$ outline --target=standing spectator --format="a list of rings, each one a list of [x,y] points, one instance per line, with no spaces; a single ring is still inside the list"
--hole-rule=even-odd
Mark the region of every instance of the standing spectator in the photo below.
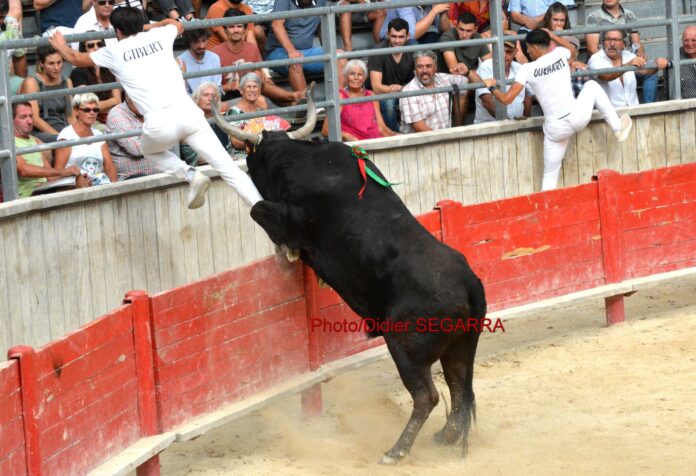
[[[372,33],[375,44],[380,41],[380,32],[386,17],[386,10],[374,10],[366,13],[364,12],[352,13],[348,12],[340,14],[339,27],[340,33],[343,43],[343,51],[352,51],[352,15],[362,16],[365,23],[372,22]],[[369,0],[340,0],[337,5],[360,4],[369,3]]]
[[[183,41],[188,49],[177,58],[184,63],[186,72],[198,72],[221,67],[220,57],[216,53],[205,50],[211,33],[206,29],[199,29],[195,30],[186,30],[182,36]],[[209,75],[186,79],[191,91],[195,91],[199,85],[205,82],[211,82],[216,84],[221,88],[222,76],[220,73],[213,73]]]
[[[247,5],[242,3],[242,0],[217,0],[208,10],[205,18],[206,20],[223,18],[229,9],[234,9],[240,11],[244,16],[248,15],[252,15],[252,9]],[[225,27],[219,26],[210,28],[212,33],[208,41],[207,49],[212,50],[217,46],[223,43],[227,40],[227,36],[225,32]],[[245,40],[257,46],[255,28],[253,23],[246,24]]]
[[[696,64],[682,65],[680,69],[681,83],[681,94],[684,99],[696,98]],[[682,36],[682,46],[680,49],[680,60],[696,59],[696,25],[688,25],[685,29]]]
[[[401,132],[422,132],[449,128],[451,124],[451,114],[449,93],[437,93],[418,96],[400,98],[401,122]],[[415,75],[414,79],[405,86],[402,91],[414,91],[449,86],[453,84],[461,86],[468,84],[467,77],[442,73],[437,73],[437,56],[431,49],[414,53]]]
[[[111,71],[106,68],[96,67],[77,67],[72,69],[70,77],[74,87],[85,86],[116,82],[116,80]],[[122,98],[121,89],[117,88],[111,90],[95,92],[99,99],[99,104],[100,112],[95,127],[102,132],[106,123],[107,115],[111,108],[121,103]],[[100,39],[98,40],[87,40],[80,42],[79,52],[91,52],[97,50],[105,45],[104,41]]]
[[[7,0],[0,0],[0,27],[3,29],[0,32],[0,42],[7,41],[17,40],[22,38],[21,32],[22,18],[22,6],[20,0],[9,0],[9,5]],[[26,56],[26,49],[20,49],[7,50],[2,54],[6,54],[9,60],[11,57],[10,70],[10,82],[9,86],[11,94],[16,94],[19,90],[26,75],[28,70]]]
[[[504,93],[496,84],[496,78],[491,78],[483,81],[487,88],[492,91],[497,100],[506,105],[512,103],[517,95],[528,85],[537,98],[544,114],[545,120],[543,127],[544,135],[544,169],[542,183],[542,190],[556,189],[563,158],[571,137],[587,126],[591,118],[594,106],[598,109],[613,132],[618,142],[625,141],[628,137],[632,124],[630,117],[624,114],[619,118],[609,99],[599,85],[594,81],[587,82],[577,99],[573,98],[572,86],[570,80],[570,53],[567,49],[560,47],[550,50],[550,36],[545,30],[534,30],[526,35],[527,50],[534,61],[521,66],[511,87]]]
[[[44,142],[54,142],[57,138],[59,132],[69,124],[72,118],[72,109],[70,103],[70,96],[30,100],[33,109],[34,135]],[[22,94],[27,94],[68,88],[72,88],[72,81],[62,76],[63,60],[60,54],[51,46],[41,46],[36,49],[38,64],[36,76],[29,76],[24,80],[21,90]]]
[[[602,4],[600,8],[590,13],[587,17],[586,22],[586,26],[625,25],[637,22],[638,20],[635,14],[621,5],[619,0],[602,0]],[[657,74],[638,74],[637,77],[643,88],[643,103],[651,103],[656,100],[658,84],[658,78]],[[624,34],[624,40],[625,44],[630,44],[631,52],[647,61],[644,46],[641,41],[639,31],[632,29],[627,29]],[[600,49],[600,33],[586,33],[585,38],[588,55],[595,55]]]
[[[476,89],[475,98],[476,106],[474,123],[479,123],[495,121],[495,104],[493,95],[489,89],[485,88]],[[507,107],[507,119],[517,119],[531,116],[531,96],[525,96],[526,89],[522,89]],[[514,80],[521,65],[514,60],[517,49],[517,44],[513,41],[506,41],[504,44],[505,73],[508,80]],[[486,59],[478,68],[477,73],[480,79],[473,78],[477,83],[478,81],[494,77],[492,59]],[[512,85],[506,85],[505,90],[506,92]]]
[[[482,44],[474,46],[463,46],[444,49],[439,56],[438,67],[438,72],[464,76],[468,78],[470,73],[478,68],[479,60],[482,61],[491,57],[490,48],[486,45]],[[455,28],[449,30],[442,35],[439,42],[447,42],[451,41],[479,39],[481,36],[476,30],[476,17],[471,13],[466,11],[460,15]],[[472,90],[462,91],[460,98],[460,111],[464,116],[468,108],[469,101],[474,92]]]
[[[144,156],[141,143],[141,136],[136,136],[111,140],[108,143],[110,153],[117,172],[118,181],[160,173],[151,160]],[[118,133],[142,129],[144,118],[127,95],[125,101],[110,110],[106,122],[108,133]]]
[[[81,15],[90,8],[92,4],[92,0],[34,0],[33,5],[34,9],[40,12],[40,30],[41,34],[45,33],[49,28],[56,27],[64,27],[72,29]]]
[[[450,22],[452,28],[456,28],[460,16],[465,12],[471,13],[476,18],[477,32],[482,33],[490,29],[490,7],[489,0],[480,0],[470,1],[465,1],[455,2],[451,3],[448,14]]]
[[[73,33],[83,33],[91,31],[105,31],[112,30],[110,20],[110,16],[115,4],[116,0],[91,0],[92,7],[86,13],[79,17],[74,27]],[[115,38],[109,38],[104,40],[108,45],[115,44],[118,40]],[[78,43],[73,43],[72,46],[75,50],[79,47]]]
[[[380,94],[400,92],[404,86],[414,78],[414,66],[412,54],[399,52],[387,55],[370,56],[368,60],[368,66],[370,81],[373,92]],[[375,48],[394,48],[404,46],[408,40],[408,24],[404,19],[396,18],[389,22],[387,39],[377,44]],[[380,101],[380,108],[384,121],[388,128],[395,131],[399,129],[400,116],[398,99],[385,99]]]
[[[643,57],[638,56],[624,49],[624,33],[620,30],[610,30],[601,34],[603,48],[589,59],[588,65],[592,70],[625,66],[635,66],[644,74],[650,74],[653,70],[645,69],[646,61]],[[635,106],[639,104],[637,92],[637,80],[634,71],[598,74],[598,81],[611,101],[613,107]],[[656,58],[655,62],[660,70],[664,70],[670,62],[664,58]]]
[[[81,169],[82,174],[86,175],[91,185],[99,185],[104,183],[115,182],[117,178],[117,173],[106,142],[102,141],[57,149],[55,155],[55,168],[62,169],[75,165]],[[98,98],[94,93],[76,94],[72,101],[72,105],[75,111],[76,119],[72,125],[68,126],[59,133],[58,140],[72,140],[101,135],[93,126],[99,113]]]
[[[224,26],[227,39],[224,43],[214,48],[213,53],[217,54],[223,67],[262,61],[260,53],[256,45],[245,40],[247,28],[244,23]],[[290,91],[277,86],[270,77],[261,69],[253,70],[263,81],[262,93],[281,105],[294,105],[305,96],[303,91]],[[244,70],[226,74],[221,88],[225,92],[239,92],[239,79],[250,70]],[[235,9],[229,9],[225,14],[225,18],[243,16],[243,13]]]
[[[444,4],[429,5],[422,7],[409,7],[388,9],[384,23],[387,27],[383,26],[379,37],[386,38],[388,25],[393,19],[398,18],[403,19],[408,22],[410,39],[415,40],[420,44],[435,43],[441,34],[450,28],[448,14],[449,8],[449,4],[443,3]],[[393,0],[397,4],[400,0]]]
[[[78,188],[87,186],[86,180],[82,177],[79,168],[74,166],[66,168],[52,168],[51,163],[51,150],[17,155],[16,161],[18,180],[18,194],[19,198],[29,197],[37,187],[50,180],[71,176],[76,177]],[[43,142],[31,135],[33,128],[33,115],[32,106],[27,102],[21,102],[12,104],[14,124],[15,145],[17,149],[39,145]]]
[[[392,136],[397,133],[387,127],[382,117],[378,102],[374,101],[355,104],[348,104],[340,106],[342,141],[351,141]],[[365,81],[367,77],[367,66],[362,60],[354,59],[348,61],[343,71],[346,87],[339,90],[341,99],[370,96],[374,95],[371,91],[365,88]],[[322,132],[324,136],[328,136],[329,126],[327,118],[323,125]]]

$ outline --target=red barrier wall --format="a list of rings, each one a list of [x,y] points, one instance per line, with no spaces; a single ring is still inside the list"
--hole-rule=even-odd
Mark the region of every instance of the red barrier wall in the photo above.
[[[124,306],[73,333],[38,350],[22,346],[10,350],[11,361],[0,365],[0,474],[83,474],[142,437],[171,429],[183,422],[287,381],[336,360],[382,343],[382,339],[368,340],[361,333],[327,332],[310,327],[313,318],[336,322],[360,320],[330,288],[319,286],[312,271],[278,257],[270,257],[149,298],[143,291],[130,293]],[[600,171],[597,181],[584,185],[467,207],[452,201],[439,202],[437,209],[419,217],[420,222],[439,239],[464,253],[485,284],[490,310],[502,309],[640,276],[689,267],[696,265],[696,165],[686,165],[622,176],[612,171]],[[622,318],[623,296],[614,296],[607,299],[614,321]],[[320,407],[320,393],[317,386],[303,396],[309,410]],[[157,457],[152,458],[143,474],[158,474]]]

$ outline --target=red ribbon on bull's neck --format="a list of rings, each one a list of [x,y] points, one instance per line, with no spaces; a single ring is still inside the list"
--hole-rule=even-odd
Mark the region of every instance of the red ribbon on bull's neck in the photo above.
[[[400,184],[398,183],[393,183],[385,181],[380,177],[366,165],[365,160],[369,158],[369,157],[366,151],[360,147],[352,145],[351,150],[352,155],[357,159],[360,173],[364,184],[358,193],[358,198],[362,199],[366,187],[368,175],[381,186],[388,187]]]

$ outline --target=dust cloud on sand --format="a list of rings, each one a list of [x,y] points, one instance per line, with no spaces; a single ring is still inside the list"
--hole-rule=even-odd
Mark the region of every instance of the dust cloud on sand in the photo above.
[[[320,417],[304,418],[297,395],[212,431],[194,441],[174,444],[161,455],[162,475],[216,475],[239,474],[264,475],[447,475],[451,474],[506,475],[515,474],[696,475],[696,277],[641,291],[626,300],[627,322],[606,329],[601,301],[548,311],[535,316],[505,322],[505,333],[483,334],[477,357],[474,385],[477,401],[478,422],[471,434],[467,459],[461,460],[459,447],[441,447],[432,442],[432,436],[445,422],[445,406],[442,398],[421,432],[407,461],[396,467],[384,467],[375,463],[396,440],[407,420],[412,404],[389,358],[341,376],[323,386],[324,413]],[[449,399],[439,368],[435,365],[436,383]]]

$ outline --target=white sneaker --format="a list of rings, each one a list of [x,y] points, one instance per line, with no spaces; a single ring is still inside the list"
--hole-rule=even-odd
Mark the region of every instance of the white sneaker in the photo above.
[[[622,142],[627,139],[632,126],[632,121],[630,117],[626,114],[622,114],[620,117],[621,126],[620,130],[614,133],[617,141]]]
[[[206,194],[211,182],[209,178],[197,170],[190,185],[188,196],[188,209],[197,209],[204,205],[206,198]]]

